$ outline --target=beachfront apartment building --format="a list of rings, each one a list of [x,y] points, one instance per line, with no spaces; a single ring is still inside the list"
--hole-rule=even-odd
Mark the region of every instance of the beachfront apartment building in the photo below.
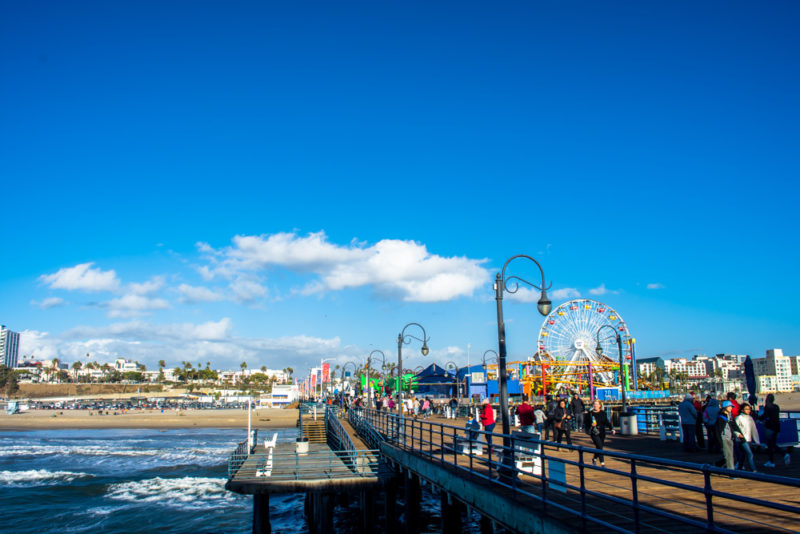
[[[136,362],[126,359],[119,358],[115,360],[113,369],[121,373],[138,371],[138,366]]]
[[[708,372],[707,363],[705,360],[688,360],[685,358],[674,358],[664,361],[664,367],[667,374],[668,375],[674,371],[676,373],[685,373],[690,380],[706,378],[710,373]]]
[[[20,337],[19,333],[10,330],[4,325],[0,325],[0,364],[2,364],[9,368],[14,368],[18,366],[19,344]]]
[[[795,385],[792,377],[792,371],[791,358],[783,355],[782,349],[776,348],[766,350],[766,357],[752,360],[757,381],[758,388],[759,393],[780,392],[789,392],[793,391]]]

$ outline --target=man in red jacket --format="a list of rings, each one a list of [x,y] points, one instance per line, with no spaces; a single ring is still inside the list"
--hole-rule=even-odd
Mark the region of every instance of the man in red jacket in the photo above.
[[[487,398],[483,400],[481,413],[480,414],[481,423],[484,427],[484,431],[489,433],[486,437],[488,447],[491,448],[492,442],[491,434],[495,427],[496,423],[493,409]]]
[[[516,408],[516,414],[519,418],[522,432],[532,433],[536,433],[535,423],[535,419],[533,407],[528,404],[527,394],[523,399],[522,403]]]

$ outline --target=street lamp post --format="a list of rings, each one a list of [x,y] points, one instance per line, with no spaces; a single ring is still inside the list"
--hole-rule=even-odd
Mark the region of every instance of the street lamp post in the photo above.
[[[605,324],[601,326],[596,333],[596,343],[595,352],[599,355],[603,355],[603,349],[600,342],[600,332],[605,328],[611,329],[614,334],[618,348],[619,356],[619,378],[621,387],[622,405],[622,413],[623,415],[627,413],[627,404],[624,377],[624,363],[622,347],[622,340],[618,331],[613,326]]]
[[[403,396],[401,379],[403,367],[402,364],[402,348],[403,344],[410,344],[412,338],[422,342],[421,352],[423,356],[427,356],[429,352],[429,349],[427,345],[428,338],[424,328],[420,324],[412,322],[405,325],[399,334],[397,339],[398,347],[397,387],[399,395],[398,410],[399,415],[403,415],[402,406]],[[417,326],[422,330],[423,338],[421,339],[405,332],[409,326]]]
[[[505,436],[509,436],[510,428],[510,422],[508,402],[506,358],[507,355],[502,303],[503,299],[503,292],[516,293],[519,288],[519,281],[541,291],[537,307],[540,314],[545,316],[549,314],[552,308],[552,304],[545,291],[551,287],[546,285],[544,273],[540,264],[530,256],[524,255],[517,255],[508,259],[504,265],[501,272],[497,273],[494,288],[496,292],[498,336],[499,353],[498,358],[499,376],[500,409],[502,418],[502,431]],[[541,287],[517,276],[510,276],[506,279],[506,270],[510,262],[518,258],[525,258],[537,265],[541,275]],[[510,445],[508,437],[504,437],[504,447],[506,451]],[[513,281],[513,286],[507,285]]]
[[[380,350],[376,349],[371,352],[368,356],[367,360],[366,369],[367,399],[368,407],[372,409],[372,391],[370,383],[370,373],[371,359],[374,354],[378,353],[381,356],[382,370],[385,366],[385,354]]]

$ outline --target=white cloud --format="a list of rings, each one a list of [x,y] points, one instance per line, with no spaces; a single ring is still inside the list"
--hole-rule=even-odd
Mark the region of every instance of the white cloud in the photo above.
[[[108,317],[120,318],[135,317],[145,315],[150,312],[169,308],[170,306],[166,300],[158,298],[150,298],[145,296],[133,294],[128,294],[121,297],[113,299],[103,305],[109,308]]]
[[[558,300],[569,300],[577,298],[581,296],[579,291],[574,288],[562,288],[555,290],[550,293],[551,299]]]
[[[141,283],[133,283],[129,284],[129,289],[131,293],[138,295],[145,295],[159,290],[165,286],[165,280],[164,276],[154,276],[148,281]]]
[[[617,294],[619,291],[611,290],[607,289],[604,284],[602,284],[596,288],[590,289],[589,292],[592,295],[596,296],[600,296],[608,294]]]
[[[180,301],[185,303],[208,302],[213,302],[223,300],[223,295],[217,291],[201,286],[193,286],[186,284],[180,284],[177,289],[180,294],[181,294]]]
[[[38,307],[42,309],[48,309],[64,305],[65,303],[64,299],[57,297],[49,297],[51,298],[46,298],[40,301],[31,300],[31,304]]]
[[[353,242],[346,246],[340,246],[329,242],[323,231],[302,237],[294,233],[281,233],[265,236],[235,236],[232,246],[216,252],[205,244],[198,244],[200,251],[207,254],[212,265],[200,273],[205,276],[215,275],[234,280],[243,273],[254,273],[273,267],[282,267],[294,272],[312,274],[318,276],[298,292],[307,294],[369,286],[380,294],[396,294],[406,301],[427,302],[444,301],[473,294],[476,288],[487,283],[490,274],[481,265],[487,261],[461,257],[444,257],[429,253],[424,245],[411,241],[384,239],[372,246]],[[250,286],[253,280],[247,280],[248,284],[237,282],[231,284],[239,299],[254,293],[259,298],[256,286]],[[243,284],[243,291],[237,292],[234,285]]]
[[[663,284],[659,283],[650,283],[648,284],[647,285],[647,289],[655,290],[658,289],[664,289],[665,287]]]
[[[115,290],[119,287],[120,283],[114,270],[104,271],[98,268],[92,268],[93,262],[80,264],[73,267],[67,268],[63,268],[52,274],[40,276],[39,280],[54,289],[93,291],[111,291]]]
[[[234,298],[240,302],[252,302],[264,298],[268,293],[267,289],[257,281],[243,276],[238,276],[229,286],[233,292]]]

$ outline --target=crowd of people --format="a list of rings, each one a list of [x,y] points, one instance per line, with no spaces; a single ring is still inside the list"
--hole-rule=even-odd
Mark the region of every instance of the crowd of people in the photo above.
[[[689,392],[678,406],[681,429],[681,435],[684,451],[691,453],[704,450],[711,454],[722,454],[722,459],[716,463],[729,469],[748,469],[753,472],[758,472],[754,458],[754,453],[765,448],[769,459],[762,467],[775,468],[775,454],[784,453],[784,464],[790,464],[791,455],[778,447],[777,440],[780,429],[780,410],[772,394],[767,395],[764,405],[756,411],[754,406],[747,402],[739,403],[736,393],[728,392],[721,404],[713,392],[708,393],[702,403],[694,392]],[[755,421],[763,423],[765,443],[761,442]]]
[[[691,453],[703,450],[723,457],[716,463],[729,469],[748,469],[753,472],[758,472],[755,461],[755,452],[765,449],[769,460],[762,465],[768,468],[775,468],[775,455],[783,453],[785,465],[790,463],[791,454],[778,448],[777,439],[780,429],[780,408],[774,401],[774,395],[768,395],[763,406],[758,409],[746,402],[740,404],[735,393],[729,392],[721,402],[712,391],[702,402],[694,392],[689,392],[678,406],[681,429],[681,437],[684,450]],[[594,454],[593,463],[605,466],[602,452],[608,432],[616,433],[600,400],[594,400],[588,410],[579,394],[555,396],[547,395],[544,404],[531,405],[527,396],[511,412],[518,417],[520,431],[541,435],[544,440],[572,445],[572,432],[583,429],[599,452]],[[458,418],[459,400],[454,397],[433,399],[427,396],[411,396],[404,398],[383,395],[375,398],[375,409],[395,412],[399,406],[404,414],[411,417],[428,418],[434,414],[450,419]],[[486,434],[487,446],[492,447],[491,435],[497,423],[494,409],[488,399],[484,399],[475,413],[470,412],[467,417],[467,428],[470,432],[481,428]],[[345,409],[366,407],[363,399],[340,396],[331,400]],[[755,422],[761,422],[765,430],[763,444]]]

